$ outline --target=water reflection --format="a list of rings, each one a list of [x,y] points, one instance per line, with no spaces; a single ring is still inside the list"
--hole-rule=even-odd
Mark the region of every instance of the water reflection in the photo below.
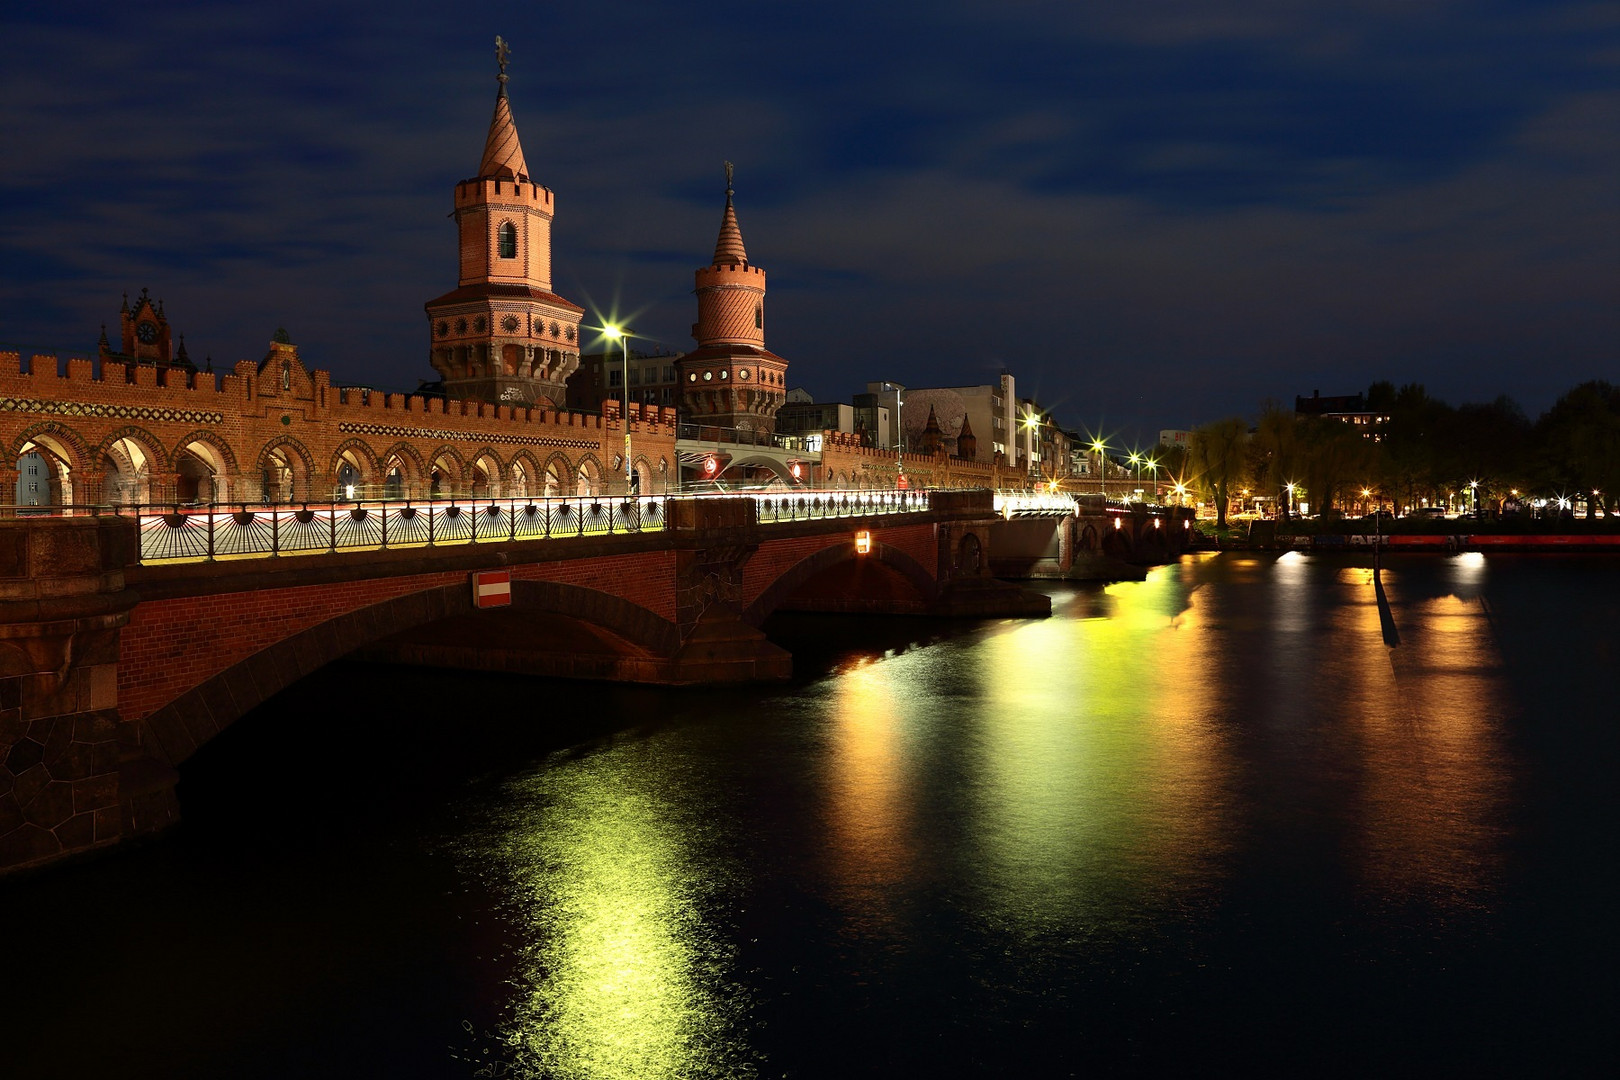
[[[748,1064],[748,1044],[733,1031],[748,1002],[732,978],[734,947],[714,924],[713,895],[732,871],[717,845],[719,831],[714,822],[687,812],[696,794],[680,750],[655,740],[629,739],[607,751],[579,757],[556,755],[540,770],[511,784],[512,810],[494,823],[493,849],[479,855],[491,859],[510,883],[519,992],[513,1004],[507,1037],[517,1074],[595,1078],[649,1078],[733,1074]]]
[[[1220,850],[1222,750],[1206,711],[1222,697],[1207,681],[1211,672],[1196,594],[1178,566],[1155,570],[1146,581],[1108,587],[1112,616],[1101,620],[1068,618],[1068,611],[1093,606],[1083,593],[1057,593],[1051,620],[1025,623],[983,642],[976,709],[965,718],[972,724],[975,774],[970,837],[973,872],[988,919],[1024,934],[1135,921],[1174,899]]]
[[[824,839],[830,883],[848,920],[860,933],[891,932],[895,893],[911,876],[914,851],[911,833],[915,793],[908,789],[904,742],[908,721],[898,699],[908,682],[907,673],[917,667],[915,653],[899,658],[850,666],[829,686],[827,762],[824,779],[828,829]]]

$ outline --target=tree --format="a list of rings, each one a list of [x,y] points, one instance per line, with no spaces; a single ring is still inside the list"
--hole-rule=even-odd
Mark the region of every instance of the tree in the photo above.
[[[1536,431],[1542,446],[1541,458],[1554,484],[1565,493],[1587,493],[1587,517],[1595,517],[1596,504],[1602,501],[1607,515],[1614,512],[1616,492],[1620,487],[1620,389],[1604,381],[1592,381],[1578,385],[1559,399],[1537,424]]]
[[[1188,451],[1189,464],[1196,473],[1198,482],[1210,495],[1216,506],[1218,528],[1226,528],[1231,485],[1241,480],[1245,467],[1248,438],[1248,425],[1242,418],[1234,417],[1204,425],[1192,433]]]
[[[1302,449],[1300,468],[1311,503],[1318,513],[1333,508],[1341,490],[1349,483],[1358,480],[1367,474],[1373,458],[1373,445],[1356,426],[1331,418],[1309,418],[1297,424]]]
[[[1300,479],[1296,474],[1300,465],[1299,421],[1294,413],[1268,401],[1264,405],[1251,443],[1250,464],[1256,486],[1272,492],[1284,508],[1284,517],[1292,514],[1291,500],[1285,492],[1286,488]]]

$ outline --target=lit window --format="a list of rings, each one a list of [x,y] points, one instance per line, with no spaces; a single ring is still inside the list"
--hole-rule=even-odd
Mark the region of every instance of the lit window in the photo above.
[[[508,260],[516,257],[516,250],[517,246],[515,226],[508,221],[499,226],[498,237],[499,256]]]

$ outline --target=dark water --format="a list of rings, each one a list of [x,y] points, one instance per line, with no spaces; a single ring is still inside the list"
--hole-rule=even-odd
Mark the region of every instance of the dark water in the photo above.
[[[342,665],[304,682],[232,728],[183,769],[184,826],[153,845],[0,886],[4,927],[0,1075],[166,1077],[574,1077],[1120,1075],[1219,1070],[1276,1075],[1586,1075],[1610,1065],[1616,992],[1616,765],[1620,763],[1620,563],[1596,558],[1392,558],[1384,577],[1402,644],[1384,645],[1368,566],[1345,557],[1227,555],[1187,559],[1138,583],[1055,590],[1052,620],[955,624],[803,617],[771,628],[796,654],[800,675],[790,687],[690,693]]]

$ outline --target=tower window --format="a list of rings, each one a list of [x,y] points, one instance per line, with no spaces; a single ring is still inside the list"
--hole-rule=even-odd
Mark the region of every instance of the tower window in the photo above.
[[[498,229],[498,247],[499,257],[507,259],[515,258],[517,253],[517,242],[515,226],[510,222],[503,222]]]
[[[763,311],[762,304],[756,304],[755,315],[755,322],[756,328],[763,329]]]

